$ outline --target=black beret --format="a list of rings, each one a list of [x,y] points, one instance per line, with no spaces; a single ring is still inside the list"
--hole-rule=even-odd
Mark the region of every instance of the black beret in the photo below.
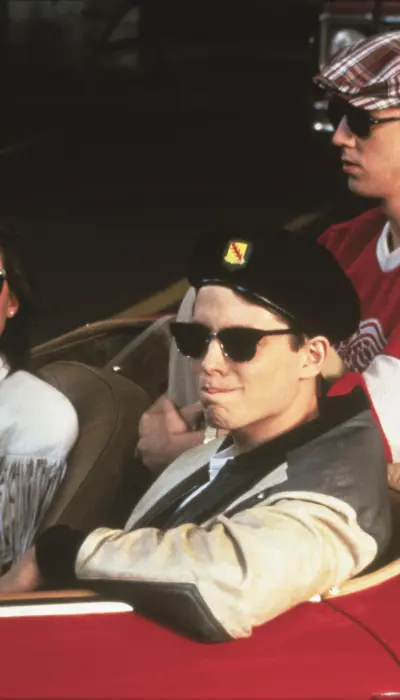
[[[344,340],[357,330],[360,318],[360,305],[358,296],[351,282],[330,252],[320,244],[304,235],[283,229],[271,231],[266,228],[253,230],[244,229],[240,232],[231,228],[226,231],[222,230],[209,232],[200,237],[193,248],[188,262],[187,275],[190,284],[197,289],[207,285],[220,285],[230,288],[254,303],[261,305],[288,318],[296,329],[310,336],[323,335],[333,343]]]

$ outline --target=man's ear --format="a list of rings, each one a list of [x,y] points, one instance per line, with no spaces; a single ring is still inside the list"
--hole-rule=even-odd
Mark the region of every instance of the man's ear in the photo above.
[[[10,290],[9,291],[8,295],[7,312],[7,318],[11,318],[15,316],[17,313],[19,309],[19,303],[18,299],[14,293]]]
[[[302,359],[301,372],[301,378],[311,378],[319,375],[326,360],[330,345],[328,339],[323,336],[316,336],[306,341],[304,345],[300,350]]]
[[[347,369],[342,359],[332,345],[329,345],[328,354],[321,371],[322,376],[328,381],[332,383],[334,382],[346,373]]]

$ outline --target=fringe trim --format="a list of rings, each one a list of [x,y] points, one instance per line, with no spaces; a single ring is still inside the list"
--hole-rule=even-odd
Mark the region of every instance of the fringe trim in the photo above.
[[[52,462],[42,458],[17,458],[3,455],[0,459],[0,572],[6,566],[18,560],[27,549],[32,545],[39,526],[65,474],[67,465],[65,460]]]

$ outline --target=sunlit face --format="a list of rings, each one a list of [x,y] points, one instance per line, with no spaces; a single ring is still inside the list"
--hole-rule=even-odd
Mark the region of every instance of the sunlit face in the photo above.
[[[370,137],[363,139],[355,136],[348,128],[346,117],[344,117],[335,132],[332,141],[334,145],[340,148],[344,171],[348,177],[348,185],[351,191],[359,195],[387,200],[399,195],[400,179],[400,122],[392,122],[372,126]],[[390,109],[371,111],[372,116],[381,118],[400,116],[400,108],[392,108]]]
[[[191,361],[201,399],[209,424],[230,431],[240,430],[262,422],[267,434],[278,433],[303,420],[303,403],[316,408],[315,376],[319,373],[318,362],[310,362],[310,353],[307,344],[298,351],[293,350],[289,335],[263,337],[258,344],[255,357],[248,362],[236,363],[225,356],[217,339],[211,340],[206,355],[201,359]],[[199,289],[194,308],[194,321],[207,325],[214,332],[232,326],[243,326],[265,330],[286,329],[288,324],[266,309],[249,302],[229,289],[218,286],[207,286]],[[305,401],[304,381],[308,379],[308,397]]]
[[[6,280],[3,285],[0,295],[0,336],[4,331],[4,329],[7,322],[11,322],[13,317],[16,315],[19,305],[15,296],[9,287],[7,280]],[[0,269],[4,271],[4,264],[3,257],[0,253]]]

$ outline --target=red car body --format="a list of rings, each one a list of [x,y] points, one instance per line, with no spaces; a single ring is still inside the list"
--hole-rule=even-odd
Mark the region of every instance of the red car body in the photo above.
[[[366,700],[400,696],[400,564],[397,547],[393,547],[390,564],[348,582],[321,600],[302,604],[254,630],[249,638],[220,644],[197,643],[135,614],[130,606],[101,600],[89,592],[43,592],[29,595],[0,597],[0,699],[105,700]],[[143,325],[137,319],[121,321],[111,319],[76,330],[35,349],[33,360],[37,369],[57,361],[95,365],[101,358],[101,365],[116,370],[130,380],[137,381],[152,395],[158,395],[160,381],[167,371],[169,340],[163,345],[165,325]],[[394,520],[394,545],[400,541],[400,495],[391,489]],[[86,502],[74,505],[75,515],[88,509]],[[67,489],[74,495],[73,480]]]
[[[81,699],[106,698],[154,700],[198,700],[202,698],[228,700],[268,699],[281,700],[365,700],[371,698],[400,697],[400,562],[390,565],[393,577],[363,590],[301,605],[255,630],[249,638],[216,645],[198,644],[137,615],[132,611],[70,615],[0,617],[1,698]],[[0,615],[10,611],[11,600],[0,609]],[[72,613],[76,600],[70,599],[69,606]]]

